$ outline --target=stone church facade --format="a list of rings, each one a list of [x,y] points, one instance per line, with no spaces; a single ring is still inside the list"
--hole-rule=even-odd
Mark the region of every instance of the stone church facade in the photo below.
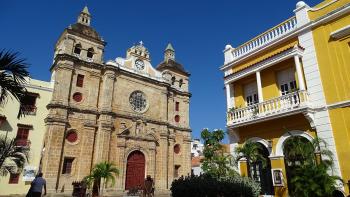
[[[108,193],[122,192],[139,185],[148,174],[155,180],[156,192],[168,191],[173,180],[182,175],[188,175],[191,171],[190,145],[191,139],[191,130],[189,126],[189,102],[191,95],[188,88],[190,74],[175,59],[175,51],[169,43],[164,52],[164,60],[156,68],[152,67],[149,52],[142,43],[133,46],[127,50],[126,58],[117,58],[113,61],[104,62],[103,55],[106,43],[90,25],[91,17],[86,6],[78,18],[77,23],[66,28],[59,38],[55,46],[54,61],[51,69],[54,88],[51,102],[47,106],[49,113],[45,120],[47,127],[44,142],[43,156],[41,162],[41,168],[47,183],[48,193],[72,193],[72,181],[79,181],[89,174],[95,164],[104,161],[113,162],[121,172],[116,179],[116,184],[107,188]]]

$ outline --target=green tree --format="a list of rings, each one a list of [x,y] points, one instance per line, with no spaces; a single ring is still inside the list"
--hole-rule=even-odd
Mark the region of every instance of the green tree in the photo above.
[[[204,158],[202,161],[202,168],[204,173],[212,176],[218,178],[233,176],[237,175],[237,172],[233,168],[233,157],[229,154],[225,154],[223,147],[220,143],[224,138],[225,133],[221,130],[215,130],[211,132],[207,129],[202,129],[201,136],[204,141],[204,148],[203,152]]]
[[[290,196],[306,197],[310,196],[315,197],[323,197],[332,196],[332,194],[336,188],[337,181],[343,182],[338,176],[333,176],[328,173],[332,171],[333,163],[333,154],[327,147],[327,143],[323,140],[317,137],[312,140],[311,143],[304,138],[295,136],[286,141],[284,145],[284,149],[285,157],[286,161],[290,163],[293,167],[293,176],[291,180]]]
[[[102,162],[95,165],[90,175],[84,178],[84,180],[87,184],[90,189],[93,184],[97,184],[98,190],[99,195],[103,196],[103,189],[107,186],[110,181],[112,187],[115,183],[115,176],[119,176],[119,171],[113,163],[111,163],[104,161],[106,162]]]
[[[15,141],[17,139],[8,139],[7,136],[1,135],[0,136],[0,176],[5,176],[9,173],[17,173],[21,172],[24,166],[28,161],[29,163],[28,157],[29,159],[29,149],[28,147],[16,146]]]
[[[258,162],[258,161],[262,162],[264,168],[265,166],[266,168],[266,160],[262,154],[260,153],[262,152],[261,147],[259,144],[251,141],[247,141],[241,146],[236,148],[235,151],[237,156],[235,160],[236,160],[237,164],[240,159],[245,158],[246,160],[248,165],[250,166],[254,163]]]
[[[26,77],[29,77],[29,72],[27,71],[28,65],[25,60],[18,57],[18,53],[9,52],[9,51],[5,52],[4,50],[0,52],[0,105],[3,106],[6,102],[10,95],[20,102],[23,100],[27,92],[24,86],[26,82]],[[25,109],[21,106],[18,113],[18,118],[25,114]]]

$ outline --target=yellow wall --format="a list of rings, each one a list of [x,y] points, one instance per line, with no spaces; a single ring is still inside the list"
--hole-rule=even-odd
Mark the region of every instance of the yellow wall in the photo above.
[[[350,34],[337,40],[331,38],[330,34],[350,24],[350,14],[336,19],[313,29],[313,33],[318,63],[323,87],[327,104],[332,104],[340,102],[349,101],[350,99],[350,71],[349,67],[350,63]],[[344,181],[350,180],[350,163],[349,159],[350,141],[350,110],[349,106],[344,108],[338,108],[329,110],[330,117],[341,171]],[[350,2],[349,0],[340,0],[340,1],[317,12],[313,13],[309,13],[310,17],[317,18],[335,9],[335,8]],[[349,193],[347,185],[344,186],[346,192]]]
[[[294,60],[295,59],[289,59],[275,65],[271,67],[261,71],[261,79],[263,94],[263,100],[267,100],[281,96],[280,95],[280,93],[277,78],[277,72],[286,69],[295,67]],[[244,89],[244,85],[245,85],[252,82],[256,83],[256,78],[255,74],[254,74],[247,77],[241,79],[234,82],[234,87],[235,107],[237,108],[241,108],[246,106],[245,101]],[[295,78],[298,82],[297,77],[295,72]]]
[[[310,19],[313,20],[314,20],[331,12],[340,7],[346,5],[344,4],[350,3],[350,0],[339,0],[334,3],[330,4],[330,5],[323,8],[322,7],[327,4],[335,0],[324,0],[319,4],[313,7],[316,8],[322,8],[322,9],[315,11],[309,11],[308,14]]]
[[[306,132],[315,137],[315,131],[311,128],[309,123],[302,114],[298,114],[294,115],[254,124],[248,126],[240,127],[238,131],[239,132],[240,142],[238,143],[243,144],[247,140],[254,137],[258,137],[267,140],[272,140],[272,151],[274,156],[276,150],[276,146],[281,136],[288,131],[298,130]],[[284,187],[275,187],[275,196],[288,196],[287,187],[287,180],[284,161],[283,158],[272,158],[271,161],[271,168],[274,169],[278,169],[278,168],[282,169],[284,178]],[[246,163],[242,162],[240,166],[240,171],[242,176],[247,176],[247,167]]]
[[[30,79],[30,85],[35,86],[35,88],[27,88],[28,92],[37,93],[41,96],[37,97],[36,104],[37,110],[36,115],[27,115],[23,118],[17,119],[17,115],[19,107],[19,103],[13,99],[9,99],[6,105],[2,108],[0,108],[0,114],[5,115],[7,119],[0,127],[0,134],[8,135],[11,138],[15,138],[17,134],[17,123],[23,124],[32,125],[33,129],[29,131],[29,135],[28,138],[30,141],[29,165],[34,166],[38,169],[41,156],[42,144],[43,139],[46,127],[45,126],[44,119],[46,118],[48,111],[46,108],[46,106],[51,99],[52,90],[50,90],[51,83],[47,82]],[[0,177],[0,195],[15,194],[26,194],[30,186],[30,182],[24,182],[22,179],[22,173],[19,178],[18,184],[8,184],[9,180],[9,175],[4,177]],[[48,90],[40,90],[40,88],[44,88]]]
[[[298,44],[298,41],[296,37],[295,37],[270,49],[265,50],[252,57],[251,57],[239,64],[234,66],[232,69],[233,73],[240,71],[253,65],[275,55],[293,47]]]
[[[328,104],[341,101],[350,99],[350,71],[349,67],[350,63],[350,45],[349,47],[350,40],[350,36],[345,37],[338,40],[331,40],[330,37],[331,32],[333,32],[346,26],[350,24],[350,16],[348,15],[330,23],[326,25],[321,26],[313,30],[316,51],[322,82],[325,92],[326,100]]]

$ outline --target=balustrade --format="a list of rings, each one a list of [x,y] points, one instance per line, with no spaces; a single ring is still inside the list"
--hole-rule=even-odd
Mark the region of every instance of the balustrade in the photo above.
[[[275,98],[262,102],[248,106],[243,108],[233,109],[229,111],[227,119],[229,124],[232,123],[236,123],[245,122],[256,119],[261,118],[267,117],[272,115],[281,113],[283,112],[292,111],[306,105],[308,101],[308,93],[304,90],[300,90],[302,91],[297,91]]]
[[[253,39],[246,43],[236,48],[232,51],[234,59],[236,59],[262,46],[267,44],[288,33],[296,29],[297,25],[296,17],[292,17],[284,22],[269,30]]]

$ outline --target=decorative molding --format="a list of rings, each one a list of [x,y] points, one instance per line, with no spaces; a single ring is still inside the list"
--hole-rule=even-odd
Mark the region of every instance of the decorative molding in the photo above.
[[[274,158],[275,157],[284,157],[283,149],[284,143],[288,138],[295,136],[299,136],[304,137],[311,142],[313,139],[313,137],[309,134],[303,131],[297,130],[292,130],[287,132],[280,137],[276,145],[275,152]]]
[[[334,3],[340,0],[334,0],[318,8],[310,8],[309,11],[313,12],[318,11],[325,8]]]
[[[331,33],[330,36],[331,38],[337,40],[349,35],[350,35],[350,25],[348,25]]]
[[[334,109],[348,107],[350,106],[350,100],[345,100],[347,101],[343,101],[335,103],[334,103],[327,105],[327,107],[330,111],[330,109]]]
[[[220,70],[224,70],[231,67],[231,69],[233,65],[245,60],[246,59],[255,55],[259,52],[263,51],[267,49],[282,43],[287,40],[295,36],[297,37],[299,34],[305,31],[309,31],[312,28],[329,21],[344,14],[347,14],[350,10],[350,3],[347,4],[329,13],[324,16],[317,19],[313,21],[311,21],[293,30],[286,34],[267,44],[257,48],[236,60],[234,61],[229,62],[220,67]]]
[[[256,72],[267,68],[285,60],[291,58],[295,56],[302,56],[304,50],[299,47],[294,47],[292,48],[287,50],[279,54],[273,56],[261,62],[256,64],[237,72],[225,77],[225,84],[231,83],[239,79],[255,73]]]

